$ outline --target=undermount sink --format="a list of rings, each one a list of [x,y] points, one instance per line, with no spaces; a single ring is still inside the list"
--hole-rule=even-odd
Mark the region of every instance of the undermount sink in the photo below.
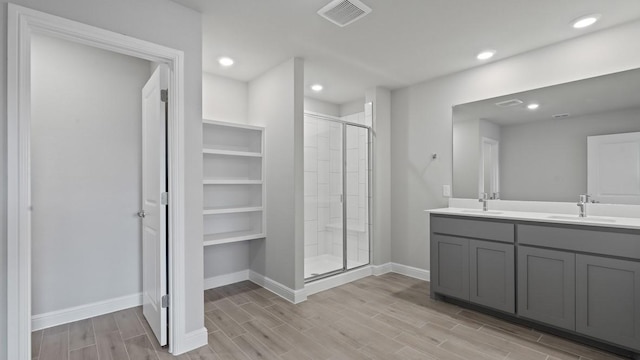
[[[461,210],[461,212],[466,213],[488,214],[494,215],[501,214],[502,214],[502,212],[496,211],[485,211],[478,209],[479,210],[473,209],[463,209],[465,210]]]
[[[547,217],[550,219],[579,221],[592,222],[615,223],[616,221],[615,219],[598,217],[589,217],[591,216],[584,217],[565,215],[553,215]]]

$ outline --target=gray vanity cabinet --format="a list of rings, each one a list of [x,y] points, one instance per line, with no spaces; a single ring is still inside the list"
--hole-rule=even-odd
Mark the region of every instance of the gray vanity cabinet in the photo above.
[[[570,252],[544,249],[522,246],[518,246],[518,261],[517,282],[518,292],[518,314],[523,317],[569,330],[575,330],[575,254]]]
[[[576,331],[580,333],[605,340],[634,349],[640,349],[640,262],[596,256],[576,254],[576,306],[577,312]]]
[[[431,221],[431,259],[432,263],[431,284],[431,293],[453,297],[514,314],[515,309],[514,248],[514,225],[509,223],[470,219],[463,219],[432,216]]]
[[[440,295],[453,297],[506,313],[513,314],[514,318],[525,319],[576,335],[598,340],[636,352],[640,352],[640,231],[633,229],[522,221],[509,221],[504,219],[461,217],[431,214],[431,296],[436,298]]]
[[[473,240],[469,240],[470,266],[470,277],[469,281],[470,289],[469,300],[474,303],[482,305],[506,312],[511,313],[515,313],[514,245],[513,244]]]
[[[431,252],[436,256],[432,256],[432,269],[431,284],[432,290],[440,294],[454,297],[465,300],[469,300],[469,243],[467,239],[451,236],[437,234],[433,234],[431,240]]]

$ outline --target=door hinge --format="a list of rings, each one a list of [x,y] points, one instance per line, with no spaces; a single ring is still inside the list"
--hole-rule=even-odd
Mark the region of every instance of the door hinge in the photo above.
[[[161,101],[167,103],[168,101],[168,89],[162,89],[160,92]]]
[[[164,205],[168,205],[168,192],[162,192],[161,195],[161,204]]]
[[[168,308],[170,305],[170,299],[168,294],[164,295],[163,295],[161,299],[161,304],[162,308]]]

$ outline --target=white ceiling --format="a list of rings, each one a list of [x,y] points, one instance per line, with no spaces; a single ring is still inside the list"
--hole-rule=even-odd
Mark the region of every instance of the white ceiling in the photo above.
[[[318,95],[307,89],[307,95],[322,100],[340,104],[363,97],[365,89],[375,86],[382,86],[394,89],[480,65],[475,56],[481,49],[492,48],[498,51],[493,61],[640,18],[640,0],[362,0],[374,11],[370,14],[343,29],[320,17],[316,12],[331,0],[173,0],[203,13],[203,71],[243,81],[248,81],[289,58],[296,56],[305,58],[305,86],[316,82],[324,84],[325,90]],[[590,13],[602,13],[602,19],[589,29],[575,30],[570,25],[571,20]],[[236,65],[224,70],[216,63],[219,56],[230,56],[236,60]]]
[[[490,121],[498,125],[511,125],[537,121],[553,120],[553,114],[567,114],[571,117],[577,117],[590,114],[604,113],[612,111],[634,108],[640,108],[640,70],[636,69],[557,85],[455,106],[453,122],[457,122],[475,119],[482,119]],[[512,99],[523,100],[523,104],[507,107],[500,107],[495,104]],[[541,106],[533,111],[526,108],[529,103],[536,103]]]

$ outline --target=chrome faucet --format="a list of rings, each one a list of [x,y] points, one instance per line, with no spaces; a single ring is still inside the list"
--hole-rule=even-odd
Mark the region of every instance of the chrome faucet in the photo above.
[[[590,201],[590,195],[586,194],[583,194],[579,196],[579,203],[578,201],[577,205],[579,208],[579,217],[586,217],[587,215],[587,205]]]
[[[488,211],[488,199],[489,201],[488,193],[484,192],[480,194],[480,197],[478,201],[483,203],[483,211]]]

